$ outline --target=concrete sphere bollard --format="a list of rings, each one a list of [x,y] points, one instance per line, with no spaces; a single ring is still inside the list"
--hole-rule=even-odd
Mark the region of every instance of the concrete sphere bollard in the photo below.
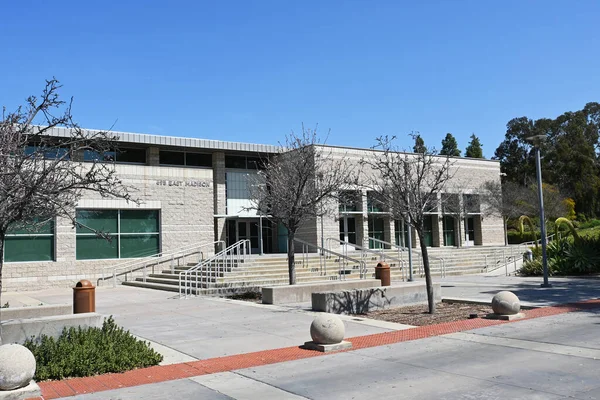
[[[492,309],[495,314],[504,315],[514,315],[519,313],[520,309],[520,301],[518,297],[513,293],[509,291],[501,291],[494,296],[491,303]]]
[[[0,346],[0,390],[14,390],[28,385],[34,376],[36,368],[36,361],[34,356],[30,350],[23,346],[18,344],[7,344]]]
[[[337,316],[329,314],[321,314],[315,318],[310,327],[310,333],[314,343],[323,344],[338,344],[344,339],[345,331],[345,327],[341,319]]]

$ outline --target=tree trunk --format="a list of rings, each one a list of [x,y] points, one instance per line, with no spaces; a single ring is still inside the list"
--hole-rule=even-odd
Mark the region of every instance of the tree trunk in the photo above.
[[[417,232],[420,240],[420,245],[422,254],[422,258],[424,270],[426,281],[426,287],[428,303],[429,313],[434,315],[436,306],[435,301],[432,282],[430,266],[426,244],[425,244],[423,232]]]
[[[295,258],[295,247],[294,236],[295,236],[292,232],[288,231],[288,262],[289,280],[289,284],[292,285],[296,284]]]
[[[1,299],[2,291],[2,280],[3,282],[2,273],[4,261],[4,245],[5,235],[2,233],[0,233],[0,321],[2,320],[1,311],[2,313],[2,308],[3,304]],[[0,345],[3,344],[2,335],[2,325],[0,322]]]
[[[507,218],[503,218],[503,226],[504,232],[505,246],[508,246],[507,226]]]
[[[463,247],[462,227],[461,220],[462,219],[460,214],[459,213],[457,217],[457,221],[456,225],[458,226],[458,242],[456,247],[460,248]],[[466,219],[465,217],[465,221],[466,223]]]

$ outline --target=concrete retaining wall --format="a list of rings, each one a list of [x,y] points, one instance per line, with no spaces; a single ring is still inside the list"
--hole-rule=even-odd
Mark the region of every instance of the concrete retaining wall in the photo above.
[[[262,287],[262,304],[283,304],[290,303],[307,302],[311,301],[311,295],[315,292],[332,291],[349,290],[376,287],[382,285],[379,279],[368,279],[364,280],[337,281],[301,284],[285,286],[267,287]]]
[[[398,307],[407,305],[422,304],[427,304],[427,298],[425,283],[405,283],[399,285],[384,287],[380,287],[339,291],[318,292],[312,293],[312,307],[313,311],[320,311],[341,314],[358,314],[379,309]],[[441,288],[439,283],[434,285],[434,297],[436,302],[441,301]]]
[[[72,304],[60,304],[56,305],[49,305],[31,306],[8,308],[1,309],[1,319],[2,321],[18,319],[35,318],[62,315],[68,315],[73,313],[73,308]]]
[[[58,339],[64,327],[101,327],[103,322],[104,318],[101,314],[93,313],[83,313],[77,314],[39,317],[40,318],[17,319],[9,320],[2,322],[2,344],[15,343],[21,344],[27,339],[33,337],[38,337],[44,334]]]

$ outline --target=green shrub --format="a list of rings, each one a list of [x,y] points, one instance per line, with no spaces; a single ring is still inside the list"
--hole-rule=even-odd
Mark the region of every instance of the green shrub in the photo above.
[[[579,223],[578,229],[585,229],[592,228],[600,226],[600,220],[596,219],[591,219],[584,222]]]
[[[521,276],[541,276],[543,273],[543,267],[541,259],[535,259],[532,261],[524,262],[522,267],[518,271]]]
[[[69,377],[83,377],[112,372],[121,372],[156,365],[162,361],[163,357],[149,347],[149,343],[137,339],[122,328],[117,326],[111,316],[104,321],[102,328],[65,328],[58,339],[43,335],[39,338],[28,339],[24,344],[34,355],[37,363],[36,373],[34,379],[38,381],[52,379],[61,379]]]

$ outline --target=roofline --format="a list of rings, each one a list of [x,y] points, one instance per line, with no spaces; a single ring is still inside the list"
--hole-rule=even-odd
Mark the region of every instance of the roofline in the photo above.
[[[384,150],[373,148],[355,147],[339,145],[319,144],[314,144],[314,146],[321,147],[336,149],[344,149],[356,151],[380,152],[384,152]],[[431,155],[437,158],[445,158],[447,157],[454,160],[461,161],[461,160],[482,162],[485,161],[499,164],[500,160],[488,159],[484,158],[462,157],[447,156],[438,154],[433,154]],[[398,151],[398,153],[405,154],[413,154],[415,155],[419,153],[405,151]]]
[[[152,145],[180,147],[194,149],[203,149],[229,151],[235,151],[268,154],[275,154],[279,153],[284,149],[280,146],[239,142],[235,142],[179,137],[125,132],[113,131],[106,131],[117,137],[118,142]],[[379,149],[344,146],[340,145],[318,144],[312,144],[317,147],[323,147],[335,149],[344,149],[357,151],[383,152]],[[59,137],[71,137],[71,128],[54,127],[47,130],[45,133],[50,136]],[[499,163],[498,160],[485,159],[481,158],[457,157],[449,157],[456,160],[469,160],[481,162],[488,162]],[[100,130],[81,128],[84,133],[88,132],[92,135],[104,131]],[[404,154],[416,154],[409,152],[400,152]],[[436,155],[436,157],[446,157],[444,156]]]
[[[238,142],[233,142],[203,139],[167,136],[113,131],[106,131],[117,137],[117,141],[123,143],[133,143],[140,144],[169,146],[200,149],[223,150],[263,153],[277,153],[281,150],[279,146]],[[47,130],[45,133],[50,136],[59,137],[71,137],[71,128],[54,127]],[[89,132],[90,136],[104,131],[98,130],[81,128],[84,133]]]

